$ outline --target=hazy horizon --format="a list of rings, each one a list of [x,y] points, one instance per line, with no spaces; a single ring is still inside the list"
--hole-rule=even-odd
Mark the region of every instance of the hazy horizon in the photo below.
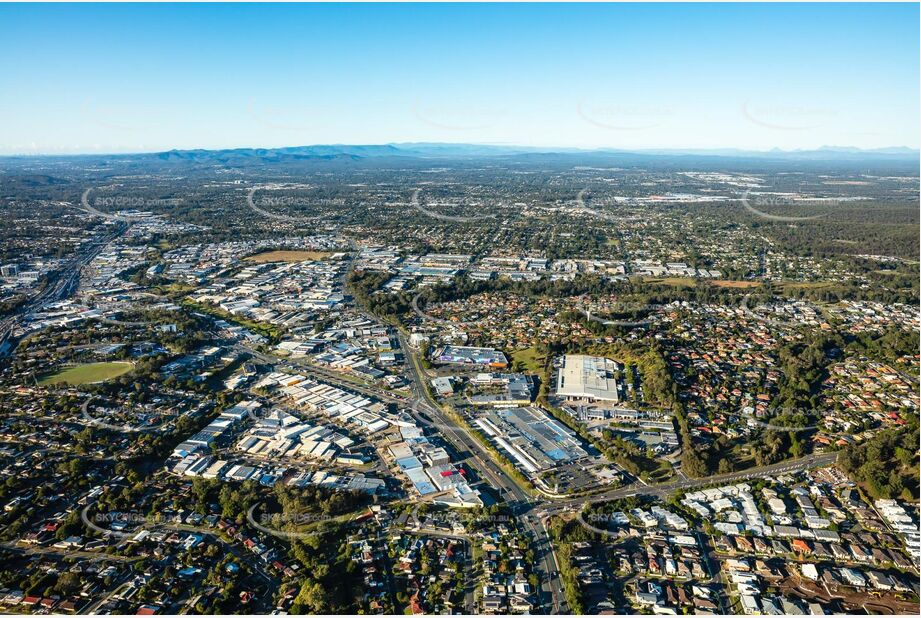
[[[875,148],[863,148],[847,145],[825,145],[814,148],[804,148],[784,149],[777,148],[751,149],[733,147],[713,148],[623,148],[607,147],[585,148],[555,145],[525,146],[518,144],[459,142],[392,142],[376,144],[340,143],[293,144],[268,147],[256,145],[231,146],[224,148],[172,148],[145,150],[68,152],[40,152],[0,153],[0,157],[30,157],[105,156],[158,154],[171,152],[273,150],[321,148],[381,148],[385,147],[406,148],[429,146],[435,147],[458,148],[474,147],[504,149],[523,152],[533,151],[566,154],[618,153],[629,154],[713,154],[737,152],[741,154],[794,154],[826,151],[830,153],[853,152],[870,154],[921,154],[921,149],[904,146],[886,146]]]
[[[638,150],[813,150],[824,146],[865,148],[919,148],[918,4],[726,4],[300,5],[5,5],[0,6],[0,51],[18,60],[0,67],[0,83],[8,95],[0,104],[0,154],[113,154],[195,149],[273,148],[304,144],[462,143],[551,148]]]

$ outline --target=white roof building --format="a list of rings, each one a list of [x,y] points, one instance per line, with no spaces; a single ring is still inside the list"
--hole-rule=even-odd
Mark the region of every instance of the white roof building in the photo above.
[[[819,575],[816,565],[808,563],[800,564],[800,569],[804,577],[813,581],[818,581]]]
[[[613,373],[619,369],[618,363],[610,359],[585,355],[565,355],[557,375],[556,394],[560,396],[575,399],[599,400],[617,402],[618,398],[617,383]]]

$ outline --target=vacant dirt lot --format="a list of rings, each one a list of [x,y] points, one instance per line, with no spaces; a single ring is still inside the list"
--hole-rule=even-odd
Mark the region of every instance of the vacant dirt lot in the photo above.
[[[268,251],[245,258],[246,260],[258,263],[279,262],[293,262],[313,260],[322,260],[327,258],[333,254],[328,252],[312,251],[288,250],[281,250],[277,251]]]

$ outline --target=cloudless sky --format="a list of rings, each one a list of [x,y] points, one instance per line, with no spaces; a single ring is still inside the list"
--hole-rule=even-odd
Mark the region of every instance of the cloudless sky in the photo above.
[[[507,4],[117,5],[1,4],[0,17],[0,153],[115,152],[193,148],[270,147],[332,143],[365,144],[424,141],[619,148],[813,148],[825,145],[866,147],[919,146],[919,4]]]

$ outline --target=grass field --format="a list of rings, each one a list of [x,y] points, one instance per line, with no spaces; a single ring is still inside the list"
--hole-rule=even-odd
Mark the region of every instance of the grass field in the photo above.
[[[50,385],[62,383],[73,385],[89,384],[106,381],[124,374],[132,370],[133,364],[129,362],[97,362],[69,367],[40,380],[40,385]]]
[[[728,280],[711,280],[712,284],[717,287],[734,288],[751,288],[760,286],[762,282],[754,281]]]
[[[657,284],[678,287],[694,287],[697,280],[689,277],[666,277],[662,278],[656,277],[643,277],[642,280],[644,283]]]
[[[544,355],[539,355],[535,346],[523,349],[512,351],[512,362],[513,366],[521,362],[526,372],[533,373],[537,373],[542,370],[545,359]]]
[[[313,251],[289,250],[280,250],[276,251],[269,251],[246,257],[246,260],[258,263],[281,262],[295,262],[313,260],[322,260],[327,258],[333,254],[329,252]]]
[[[716,287],[742,289],[755,288],[764,284],[759,281],[737,280],[704,279],[700,280],[687,277],[642,277],[644,283],[664,285],[675,287],[694,287],[699,281],[709,283]],[[832,286],[834,282],[806,282],[785,281],[775,283],[775,287],[782,291],[800,288],[820,288]]]

